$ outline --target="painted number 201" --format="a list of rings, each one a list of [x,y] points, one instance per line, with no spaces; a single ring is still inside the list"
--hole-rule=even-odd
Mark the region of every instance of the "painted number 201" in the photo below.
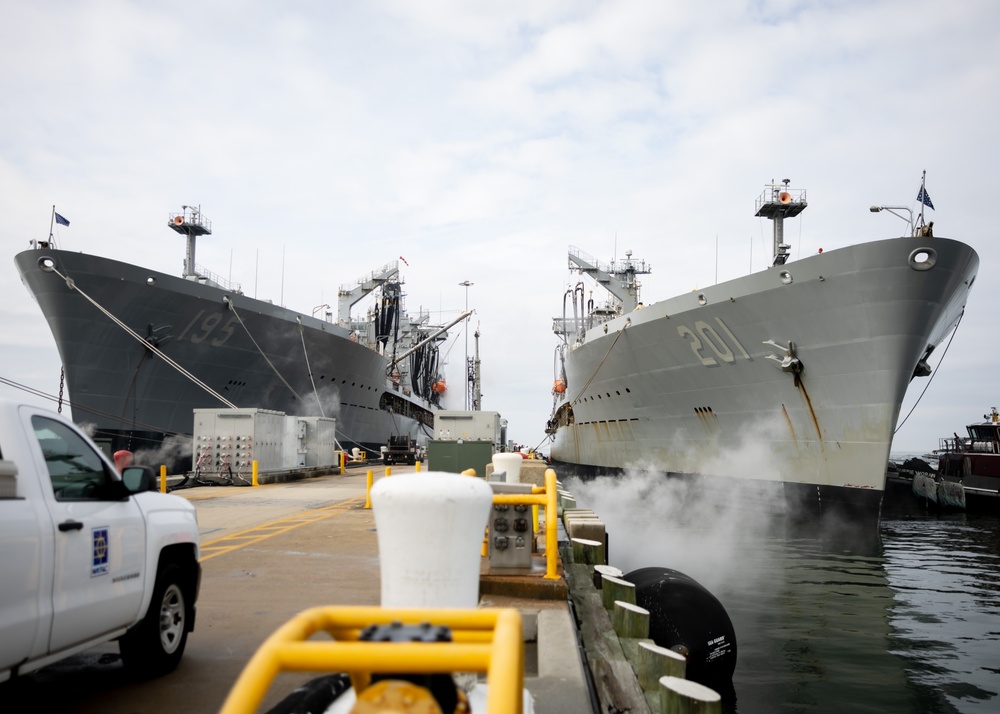
[[[733,350],[722,336],[711,325],[706,322],[699,320],[694,323],[694,330],[684,325],[677,326],[679,335],[687,339],[693,352],[703,365],[710,366],[718,365],[718,361],[706,353],[706,346],[715,354],[718,359],[728,363],[733,363],[736,358]],[[750,355],[731,331],[720,318],[714,318],[717,324],[745,359],[750,360]]]

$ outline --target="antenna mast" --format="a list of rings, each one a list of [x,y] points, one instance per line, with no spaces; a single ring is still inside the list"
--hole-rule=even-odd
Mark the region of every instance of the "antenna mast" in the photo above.
[[[758,198],[756,204],[756,216],[768,218],[773,221],[773,266],[784,265],[788,258],[790,246],[783,241],[783,221],[786,217],[790,218],[798,215],[807,207],[806,190],[789,189],[790,178],[782,181],[783,186],[772,182]]]

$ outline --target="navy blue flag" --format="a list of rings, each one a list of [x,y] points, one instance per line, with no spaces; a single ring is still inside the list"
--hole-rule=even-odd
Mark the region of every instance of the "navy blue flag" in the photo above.
[[[921,202],[933,210],[934,208],[933,204],[925,188],[922,185],[919,191],[918,190],[917,201]]]
[[[55,215],[55,220],[56,224],[63,225],[68,227],[70,224],[69,220],[68,220],[57,212],[53,215]]]

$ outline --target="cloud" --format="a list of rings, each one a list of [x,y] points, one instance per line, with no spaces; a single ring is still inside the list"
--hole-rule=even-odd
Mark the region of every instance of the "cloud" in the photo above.
[[[1000,62],[994,37],[1000,10],[987,1],[945,7],[930,0],[832,3],[731,0],[706,7],[674,3],[570,1],[471,4],[452,0],[359,3],[182,2],[169,7],[120,1],[38,5],[18,0],[0,10],[0,62],[19,69],[0,75],[0,199],[9,254],[46,235],[53,203],[73,224],[55,233],[59,245],[179,273],[184,243],[164,227],[168,211],[200,203],[216,230],[199,243],[198,261],[254,293],[306,312],[333,299],[339,284],[405,254],[407,302],[445,318],[464,306],[463,279],[477,283],[468,296],[482,325],[485,408],[501,410],[516,441],[537,444],[549,413],[553,336],[549,333],[567,281],[565,248],[574,244],[605,261],[629,248],[656,269],[642,281],[646,303],[765,267],[771,227],[753,218],[753,201],[767,181],[788,177],[809,190],[810,208],[789,232],[795,256],[903,232],[897,219],[866,210],[873,203],[912,205],[923,169],[936,204],[936,233],[970,241],[983,256],[983,268],[956,346],[899,442],[928,449],[954,428],[953,404],[988,389],[989,369],[956,373],[950,365],[991,353],[995,342],[983,288],[995,283],[990,207]],[[59,360],[39,312],[9,264],[0,274],[9,331],[0,360],[0,377],[58,374]],[[460,353],[451,347],[451,390],[462,388]]]

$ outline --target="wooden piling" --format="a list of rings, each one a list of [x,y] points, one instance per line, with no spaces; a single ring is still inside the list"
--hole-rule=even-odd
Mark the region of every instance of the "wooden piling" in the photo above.
[[[669,676],[683,679],[686,675],[686,659],[681,653],[651,643],[639,643],[635,664],[638,681],[644,692],[656,692],[659,688],[659,680],[663,677]]]
[[[633,603],[617,600],[613,602],[612,617],[612,623],[615,631],[619,638],[648,638],[649,632],[650,611]]]
[[[660,678],[660,714],[721,714],[721,696],[713,690],[703,685],[688,680],[670,676]]]
[[[591,565],[605,564],[604,551],[604,545],[602,542],[580,538],[572,538],[573,563]]]
[[[603,586],[602,583],[603,575],[607,575],[618,578],[622,578],[623,574],[619,568],[609,565],[603,565],[599,564],[594,566],[593,582],[596,589],[601,590]]]
[[[633,583],[611,576],[603,575],[602,580],[601,597],[604,608],[610,612],[614,606],[614,601],[619,600],[631,604],[636,604],[635,586]]]

